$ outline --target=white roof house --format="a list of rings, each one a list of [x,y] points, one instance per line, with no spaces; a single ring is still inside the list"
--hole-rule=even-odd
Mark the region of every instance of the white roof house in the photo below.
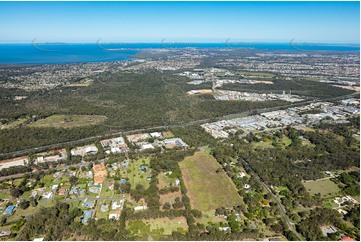
[[[53,195],[53,193],[51,192],[47,192],[43,194],[42,197],[48,199],[52,197]]]
[[[151,144],[145,144],[141,145],[140,149],[142,150],[149,149],[154,149],[154,146]]]
[[[162,136],[163,135],[159,132],[152,132],[154,133],[150,133],[150,136],[154,138],[161,138]]]
[[[136,206],[138,207],[134,207],[134,209],[135,211],[144,210],[148,208],[147,206]]]
[[[116,213],[113,213],[109,214],[109,219],[112,219],[119,220],[120,216],[120,214]]]

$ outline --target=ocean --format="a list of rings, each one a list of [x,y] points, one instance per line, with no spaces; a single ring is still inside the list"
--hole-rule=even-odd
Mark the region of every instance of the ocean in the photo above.
[[[98,43],[88,44],[43,43],[21,44],[0,44],[0,64],[56,64],[79,63],[96,62],[119,61],[132,59],[132,56],[143,49],[181,48],[228,48],[251,49],[270,51],[287,51],[291,52],[314,51],[360,51],[359,45],[344,45],[291,43],[246,43],[236,42],[214,43],[190,43],[164,42],[162,43],[136,43],[102,44]]]

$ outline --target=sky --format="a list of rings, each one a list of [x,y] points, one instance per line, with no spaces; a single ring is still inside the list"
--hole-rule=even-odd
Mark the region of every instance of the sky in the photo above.
[[[354,2],[0,2],[0,42],[30,42],[35,39],[40,42],[84,42],[93,43],[100,39],[104,42],[158,42],[163,40],[185,42],[219,42],[227,40],[234,41],[267,42],[288,42],[292,39],[297,42],[340,43],[360,43],[360,2]]]

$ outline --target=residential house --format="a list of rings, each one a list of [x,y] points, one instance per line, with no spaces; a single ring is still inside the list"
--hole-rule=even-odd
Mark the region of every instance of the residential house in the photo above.
[[[11,230],[9,229],[5,229],[0,232],[0,237],[7,236],[11,234]]]
[[[95,202],[93,201],[85,201],[81,204],[85,207],[88,208],[93,208],[95,206]]]
[[[100,183],[104,182],[105,179],[107,175],[107,171],[105,166],[102,162],[101,164],[95,165],[93,166],[94,178],[94,183]]]
[[[144,206],[138,206],[134,207],[134,210],[137,211],[144,210],[148,208],[145,204]]]
[[[16,206],[15,205],[11,205],[7,207],[3,213],[5,215],[12,215],[15,210],[16,210]]]
[[[109,209],[109,205],[107,204],[102,204],[100,209],[102,213],[103,212],[107,212]]]
[[[83,216],[80,221],[81,222],[86,225],[88,224],[88,221],[91,217],[92,219],[93,211],[89,210],[87,210],[83,212]]]
[[[60,189],[58,194],[61,195],[66,195],[66,191],[68,191],[64,188],[62,188]]]
[[[109,214],[109,219],[119,220],[120,216],[120,212],[114,212]]]

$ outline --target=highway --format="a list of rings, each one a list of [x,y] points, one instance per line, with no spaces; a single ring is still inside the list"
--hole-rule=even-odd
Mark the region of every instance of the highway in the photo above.
[[[349,95],[341,96],[322,100],[318,99],[307,100],[291,104],[286,105],[254,110],[247,111],[243,112],[219,117],[193,121],[181,124],[167,125],[167,124],[159,126],[145,128],[133,130],[126,131],[122,131],[101,135],[94,136],[77,140],[70,141],[53,144],[46,145],[12,152],[4,153],[0,154],[0,158],[6,156],[20,156],[25,155],[31,152],[38,152],[51,149],[63,148],[68,145],[72,146],[81,143],[89,142],[93,142],[98,139],[109,137],[113,137],[122,135],[126,135],[141,132],[147,132],[155,130],[162,130],[172,128],[182,128],[194,125],[200,125],[205,123],[237,118],[237,117],[254,115],[253,111],[260,113],[273,111],[285,109],[287,108],[301,106],[316,102],[323,101],[335,101],[353,97],[357,94],[351,94]]]

